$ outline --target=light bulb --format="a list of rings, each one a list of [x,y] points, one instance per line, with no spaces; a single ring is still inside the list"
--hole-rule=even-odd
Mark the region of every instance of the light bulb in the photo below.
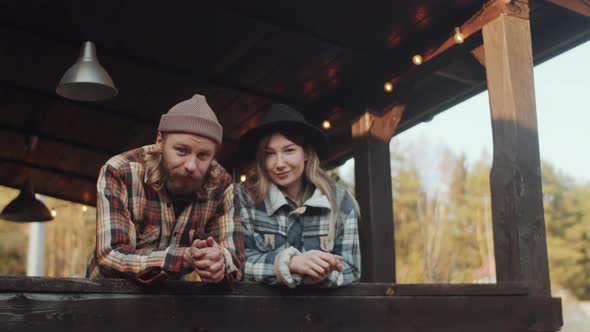
[[[384,91],[389,93],[393,91],[393,84],[390,82],[386,82],[384,85]]]
[[[454,37],[455,41],[459,44],[461,44],[463,43],[465,38],[463,34],[461,33],[459,28],[457,26],[455,29],[455,33]]]
[[[52,217],[56,217],[57,215],[57,211],[54,209],[51,210],[51,215]]]
[[[245,182],[247,180],[247,176],[243,174],[240,176],[240,181],[243,182]]]
[[[88,209],[87,206],[83,205],[81,209],[82,209],[82,212],[87,212]]]
[[[418,54],[413,56],[412,61],[415,65],[419,65],[422,64],[423,60],[422,56]]]
[[[326,129],[327,130],[331,128],[331,122],[328,120],[324,120],[322,123],[322,128]]]

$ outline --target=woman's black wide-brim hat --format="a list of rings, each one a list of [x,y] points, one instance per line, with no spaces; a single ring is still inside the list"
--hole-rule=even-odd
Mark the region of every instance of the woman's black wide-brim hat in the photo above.
[[[327,152],[328,144],[327,136],[318,128],[308,123],[300,112],[285,104],[272,104],[255,126],[240,137],[240,152],[244,159],[250,161],[256,159],[256,152],[259,141],[267,135],[284,130],[302,132],[305,143],[314,148],[320,158],[325,157]]]

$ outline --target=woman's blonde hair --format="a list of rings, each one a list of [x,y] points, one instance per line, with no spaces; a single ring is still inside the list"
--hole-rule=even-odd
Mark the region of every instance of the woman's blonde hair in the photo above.
[[[302,202],[311,197],[316,188],[326,196],[330,204],[331,208],[329,215],[329,226],[328,237],[321,237],[321,245],[324,250],[330,251],[333,246],[335,218],[339,208],[337,205],[335,194],[335,182],[320,166],[320,160],[316,151],[310,144],[306,144],[302,135],[298,133],[294,133],[288,130],[280,130],[267,135],[259,141],[256,153],[256,161],[248,168],[245,188],[251,195],[255,204],[261,203],[269,194],[270,187],[272,182],[266,170],[265,164],[266,150],[268,144],[273,134],[280,134],[296,144],[302,147],[307,157],[305,164],[303,178],[303,189]]]
[[[144,157],[143,158],[146,171],[146,184],[150,186],[153,190],[158,191],[162,189],[166,182],[168,174],[163,168],[163,159],[162,152],[157,144],[148,147],[144,153]],[[205,175],[204,180],[196,193],[199,198],[203,199],[207,198],[209,191],[217,187],[222,179],[223,173],[221,168],[215,159],[213,159]],[[165,140],[165,134],[163,134],[162,139]]]

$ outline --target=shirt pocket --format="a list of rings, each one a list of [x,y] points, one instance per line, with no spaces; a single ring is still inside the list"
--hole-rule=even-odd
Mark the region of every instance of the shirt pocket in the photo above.
[[[316,218],[312,217],[307,219],[304,223],[303,234],[303,246],[305,251],[314,250],[320,250],[324,251],[321,245],[321,238],[327,238],[329,229],[328,221],[327,218]]]
[[[139,233],[137,239],[136,249],[140,249],[148,247],[152,247],[156,248],[159,241],[161,228],[160,226],[148,225],[143,230],[143,232]]]
[[[274,250],[285,245],[286,239],[286,232],[282,230],[277,220],[272,219],[268,218],[263,220],[258,219],[253,222],[255,242],[256,247],[260,251],[269,252]]]

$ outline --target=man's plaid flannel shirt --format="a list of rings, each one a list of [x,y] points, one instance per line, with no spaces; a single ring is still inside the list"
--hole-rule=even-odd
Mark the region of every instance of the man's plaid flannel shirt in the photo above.
[[[326,196],[316,189],[310,198],[305,201],[299,208],[272,183],[267,199],[259,204],[253,204],[251,197],[244,187],[239,185],[237,190],[240,197],[241,219],[244,230],[246,261],[244,272],[244,280],[260,281],[270,284],[279,284],[286,283],[290,288],[304,283],[306,279],[295,274],[289,275],[286,279],[277,275],[275,259],[283,253],[300,254],[310,250],[321,250],[321,237],[328,235],[330,204]],[[336,287],[360,281],[360,252],[357,223],[359,215],[355,200],[345,188],[336,183],[335,193],[338,210],[335,219],[335,235],[333,249],[329,252],[342,256],[343,272],[334,271],[317,286]]]
[[[240,279],[244,261],[243,236],[239,215],[239,202],[231,176],[214,160],[211,165],[210,172],[221,172],[221,180],[218,186],[209,190],[207,199],[201,199],[195,193],[195,200],[176,219],[171,201],[165,189],[156,191],[146,184],[146,171],[142,156],[146,151],[155,149],[155,145],[150,145],[118,155],[110,159],[101,169],[97,185],[97,225],[96,250],[88,268],[87,276],[91,278],[110,277],[121,277],[135,279],[143,283],[148,283],[167,278],[179,278],[188,271],[183,271],[182,264],[184,251],[191,245],[194,239],[205,239],[211,235],[221,247],[226,264],[226,280],[232,282]]]

